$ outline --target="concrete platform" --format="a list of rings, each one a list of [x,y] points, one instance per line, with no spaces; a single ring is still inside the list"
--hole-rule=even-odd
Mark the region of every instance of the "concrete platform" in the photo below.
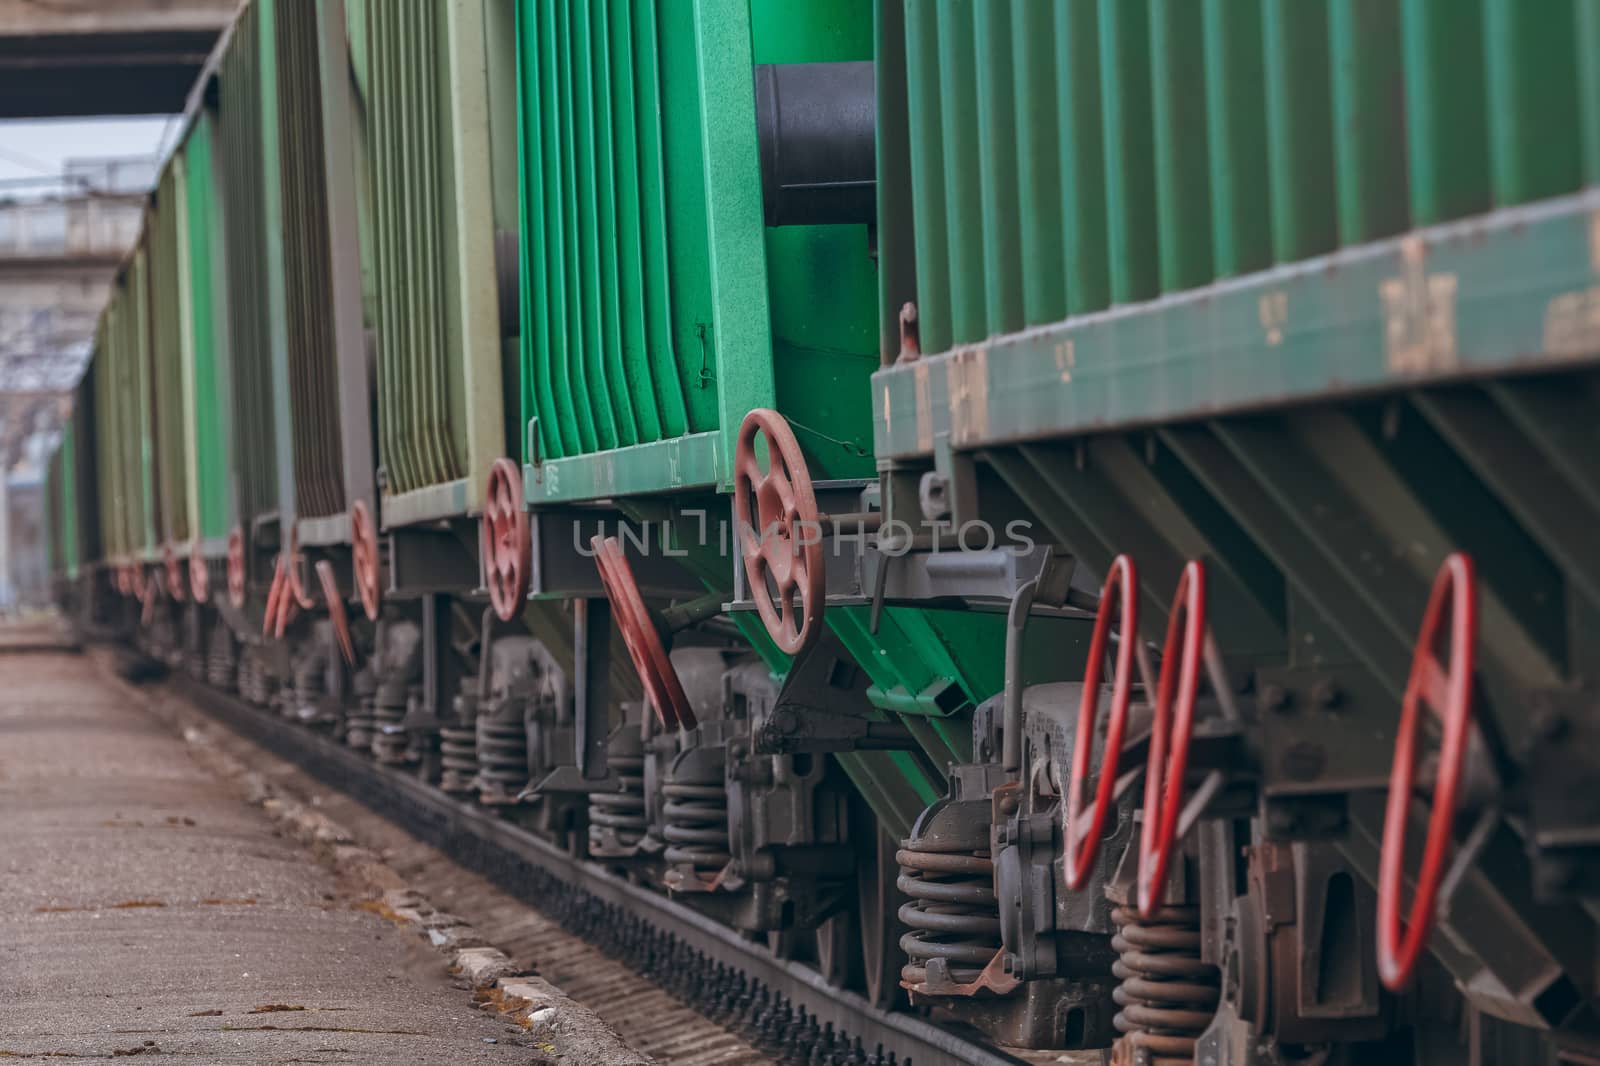
[[[195,763],[182,740],[140,709],[121,685],[102,678],[88,657],[65,652],[15,650],[0,656],[0,1058],[101,1059],[132,1055],[180,1055],[200,1063],[534,1063],[547,1061],[519,1027],[471,1008],[471,995],[452,981],[438,955],[358,901],[310,851],[279,834],[268,817]]]

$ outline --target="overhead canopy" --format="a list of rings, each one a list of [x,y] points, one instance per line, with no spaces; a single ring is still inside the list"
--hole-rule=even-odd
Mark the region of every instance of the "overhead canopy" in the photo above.
[[[170,114],[180,112],[207,56],[238,4],[238,0],[117,0],[116,4],[82,0],[40,3],[35,0],[0,0],[0,118],[53,117],[124,114]]]

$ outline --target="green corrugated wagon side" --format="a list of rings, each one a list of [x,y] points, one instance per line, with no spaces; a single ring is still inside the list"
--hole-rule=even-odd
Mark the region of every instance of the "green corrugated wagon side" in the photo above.
[[[200,539],[202,552],[209,557],[221,556],[232,521],[232,439],[226,428],[228,406],[228,336],[222,274],[222,223],[214,143],[217,120],[211,108],[204,108],[197,116],[180,151],[177,166],[179,197],[183,204],[183,230],[180,240],[185,313],[184,343],[190,383],[189,416],[186,423],[192,436],[192,473],[189,498],[191,530]]]
[[[489,465],[516,448],[507,439],[503,412],[516,375],[503,357],[497,236],[516,233],[515,152],[509,119],[515,87],[509,0],[394,0],[347,0],[345,7],[360,133],[363,271],[370,286],[370,320],[376,354],[377,463],[381,472],[382,522],[387,527],[468,515],[479,508]],[[364,410],[365,396],[346,399],[346,411]]]
[[[875,354],[870,251],[864,226],[765,227],[752,64],[871,58],[871,23],[866,10],[828,3],[797,9],[770,3],[702,0],[697,3],[521,3],[518,10],[522,224],[522,416],[527,438],[526,495],[535,504],[728,485],[739,423],[750,408],[776,406],[790,417],[821,478],[870,474],[865,434],[865,382]]]
[[[280,507],[292,509],[294,517],[323,518],[346,513],[339,418],[339,404],[333,322],[321,75],[318,53],[319,5],[283,0],[261,0],[261,86],[263,105],[260,149],[267,228],[267,290],[275,376],[274,405],[279,447]],[[289,485],[280,484],[287,471]]]
[[[147,224],[150,272],[148,286],[150,306],[149,359],[152,377],[151,429],[156,471],[158,546],[164,551],[188,553],[190,533],[188,486],[191,454],[187,424],[190,388],[184,356],[180,285],[180,220],[183,208],[175,165],[171,161],[162,170]]]
[[[226,345],[231,394],[227,409],[233,462],[230,472],[238,502],[234,521],[249,535],[260,520],[277,514],[279,503],[277,439],[271,398],[275,396],[267,236],[262,145],[263,107],[260,4],[243,7],[233,29],[232,43],[220,66],[216,126],[219,167],[217,206],[221,224],[223,257],[219,294],[226,308]]]

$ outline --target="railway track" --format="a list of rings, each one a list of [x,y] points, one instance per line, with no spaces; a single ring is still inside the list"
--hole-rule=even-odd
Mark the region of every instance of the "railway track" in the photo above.
[[[191,703],[237,733],[356,800],[468,869],[475,871],[548,916],[565,933],[592,945],[633,975],[642,975],[700,1016],[743,1039],[719,1039],[713,1029],[672,1035],[673,1024],[686,1029],[684,1015],[659,1002],[649,1004],[648,1020],[633,1019],[631,1038],[667,1062],[750,1063],[752,1045],[772,1060],[812,1066],[1008,1066],[1030,1063],[1099,1061],[1096,1053],[1067,1056],[1060,1052],[1010,1054],[913,1015],[881,1011],[853,993],[830,986],[819,973],[801,964],[777,958],[766,948],[668,898],[573,856],[522,828],[436,790],[411,775],[372,762],[326,736],[301,727],[192,680],[174,676],[171,686]],[[629,1004],[608,993],[606,973],[578,972],[579,988],[563,977],[568,992],[606,1014],[627,1018]],[[583,950],[570,942],[560,943],[543,967],[582,971],[583,967],[563,967],[564,955]]]

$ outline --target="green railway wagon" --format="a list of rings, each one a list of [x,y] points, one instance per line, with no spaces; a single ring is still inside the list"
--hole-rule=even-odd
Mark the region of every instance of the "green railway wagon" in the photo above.
[[[179,149],[175,165],[177,196],[181,200],[180,263],[184,355],[189,384],[187,429],[191,442],[192,476],[189,483],[188,507],[193,543],[191,554],[207,572],[206,585],[223,573],[211,574],[226,557],[228,535],[234,523],[233,439],[227,428],[229,405],[229,356],[225,289],[222,203],[218,192],[217,111],[209,104],[196,115]]]
[[[235,509],[229,534],[237,579],[230,574],[229,586],[238,588],[241,605],[247,590],[254,590],[257,600],[271,570],[268,564],[277,541],[267,528],[277,516],[280,504],[280,465],[275,397],[288,393],[277,385],[274,361],[273,321],[269,277],[274,267],[269,259],[263,133],[267,103],[264,88],[264,32],[261,4],[242,5],[217,68],[218,200],[220,205],[223,257],[221,294],[225,302],[231,448]]]
[[[732,971],[708,992],[776,1055],[869,1062],[858,1035],[886,1062],[987,1063],[1089,1051],[1129,1065],[1586,1061],[1594,1056],[1596,821],[1590,814],[1600,582],[1595,576],[1600,140],[1600,4],[1593,0],[818,0],[255,0],[241,9],[102,321],[89,385],[102,540],[80,554],[148,572],[163,545],[239,533],[244,610],[187,604],[139,630],[146,647],[235,690],[277,737],[299,722],[462,801],[541,838],[548,869],[609,885],[608,937],[659,967],[663,914]],[[75,519],[60,456],[51,473],[53,527]],[[174,467],[172,381],[185,399],[186,466]],[[859,1028],[832,1034],[791,1009],[799,1001]]]
[[[1596,283],[1594,4],[1469,2],[919,4],[882,0],[880,33],[879,277],[886,338],[897,314],[917,331],[886,347],[870,391],[885,511],[914,522],[984,523],[1019,514],[1106,593],[1098,612],[1156,659],[1135,702],[1128,748],[1148,783],[1136,842],[1082,882],[1121,907],[1095,926],[1136,945],[1165,891],[1168,931],[1200,930],[1186,975],[1204,985],[1223,967],[1219,1007],[1194,1012],[1151,962],[1124,951],[1119,1044],[1208,1061],[1251,1062],[1257,1038],[1353,1040],[1385,1030],[1391,995],[1443,988],[1476,1023],[1470,1053],[1536,1062],[1582,1040],[1570,1012],[1590,977],[1568,947],[1594,933],[1554,871],[1588,861],[1537,782],[1580,771],[1587,758],[1533,740],[1547,694],[1584,687],[1598,646],[1582,619],[1594,608],[1586,534],[1594,502],[1596,338],[1581,324]],[[1047,729],[1083,730],[1078,692],[1018,684],[1006,697],[1029,741],[1014,770],[1057,775],[1075,807],[1118,775],[1116,753],[1035,746]],[[1432,794],[1450,813],[1463,775],[1486,790],[1463,802],[1455,835],[1447,813],[1432,820],[1430,861],[1418,865],[1422,804],[1407,808],[1419,706],[1432,706],[1448,737]],[[1302,911],[1295,952],[1268,957],[1244,931],[1273,912],[1273,886],[1290,884],[1302,899],[1340,900],[1355,926],[1333,949],[1335,910]],[[1340,1009],[1303,968],[1320,937],[1322,956],[1361,975]],[[1049,969],[1023,966],[1024,982],[979,1023],[995,1032],[1028,1015],[1027,992]],[[1299,1006],[1266,1014],[1231,979],[1235,966]],[[1488,743],[1520,752],[1492,772],[1462,770],[1463,751]],[[1068,831],[1051,846],[1063,899],[1082,838]],[[1059,935],[1060,922],[1003,940],[1020,959]],[[1457,857],[1441,902],[1442,855]],[[1500,817],[1531,802],[1530,823]],[[1514,874],[1497,854],[1521,850]],[[998,877],[1001,900],[1020,882]]]
[[[156,470],[158,533],[164,588],[175,597],[183,596],[188,583],[187,564],[192,538],[189,499],[193,442],[188,429],[192,399],[192,372],[184,344],[182,289],[185,280],[182,268],[183,205],[175,157],[162,168],[146,227],[151,275],[148,285],[150,304],[149,346],[152,378],[152,448]]]
[[[378,465],[384,473],[380,504],[384,528],[466,516],[478,510],[488,469],[508,449],[503,411],[508,376],[504,358],[499,272],[515,264],[497,261],[497,245],[515,234],[514,73],[510,4],[496,0],[435,4],[412,1],[389,3],[347,2],[365,120],[363,145],[371,196],[367,217],[377,374]]]
[[[528,450],[522,488],[542,552],[528,564],[536,597],[598,592],[594,574],[565,568],[572,552],[544,551],[553,542],[587,548],[585,534],[613,506],[627,524],[702,531],[678,546],[687,559],[642,579],[650,590],[737,598],[728,496],[747,412],[774,408],[793,434],[805,466],[843,510],[854,513],[871,474],[867,378],[878,362],[874,266],[872,19],[862,4],[614,5],[524,4],[520,9],[523,294],[522,407]],[[944,790],[942,766],[964,757],[970,739],[965,714],[1000,687],[1004,624],[999,616],[869,606],[857,571],[851,604],[829,614],[829,644],[867,673],[872,713],[920,738],[916,752],[843,754],[840,760],[888,832],[901,837],[922,808]],[[780,675],[791,658],[765,633],[747,596],[732,618]],[[835,172],[807,174],[808,149],[834,161]]]

